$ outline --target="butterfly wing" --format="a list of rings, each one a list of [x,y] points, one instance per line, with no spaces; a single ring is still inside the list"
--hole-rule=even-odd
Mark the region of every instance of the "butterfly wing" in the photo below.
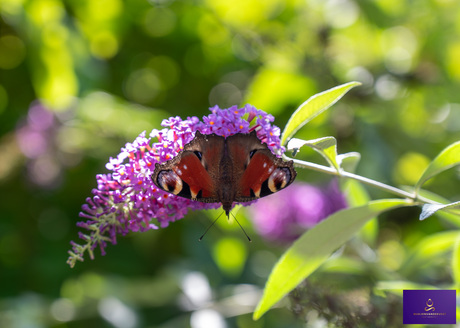
[[[236,188],[237,192],[234,201],[241,202],[245,202],[257,199],[271,194],[285,188],[294,181],[296,174],[292,161],[287,162],[277,157],[268,149],[267,145],[262,143],[257,137],[255,132],[248,135],[240,134],[227,138],[229,152],[233,158],[239,158],[234,168],[234,174],[236,181]]]
[[[156,186],[163,190],[185,198],[209,203],[220,202],[217,196],[215,176],[217,175],[218,167],[223,148],[224,138],[213,135],[204,135],[197,131],[195,138],[188,144],[184,148],[178,155],[171,160],[163,163],[157,163],[152,178]]]

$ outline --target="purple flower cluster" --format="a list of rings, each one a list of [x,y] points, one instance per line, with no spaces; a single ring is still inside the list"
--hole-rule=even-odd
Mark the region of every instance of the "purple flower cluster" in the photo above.
[[[274,120],[273,116],[248,104],[241,108],[237,108],[237,106],[233,106],[227,109],[223,110],[216,106],[210,108],[211,114],[207,116],[203,117],[203,122],[196,122],[197,130],[204,134],[209,134],[214,133],[218,135],[226,137],[238,133],[249,133],[255,130],[259,139],[263,142],[267,144],[270,149],[275,154],[279,156],[285,151],[285,148],[280,146],[280,128],[271,124]]]
[[[270,199],[260,199],[251,209],[254,227],[258,233],[268,240],[282,243],[291,242],[298,238],[301,234],[321,221],[333,213],[339,210],[347,207],[346,201],[344,196],[340,191],[336,181],[332,181],[327,187],[322,188],[304,183],[294,183],[290,187],[271,196]]]
[[[82,261],[86,251],[93,260],[93,251],[98,246],[104,256],[107,243],[116,244],[117,234],[125,235],[131,231],[143,231],[167,227],[170,223],[182,218],[191,210],[218,208],[221,204],[208,204],[194,201],[172,195],[158,189],[151,180],[155,165],[173,158],[188,143],[193,139],[196,131],[206,134],[214,133],[225,137],[238,133],[248,133],[255,130],[260,140],[265,143],[279,157],[284,150],[280,145],[280,128],[270,125],[274,120],[273,116],[246,104],[242,109],[235,106],[223,110],[217,106],[210,108],[211,114],[200,120],[196,117],[188,117],[185,121],[178,117],[172,117],[162,122],[163,130],[153,130],[148,138],[144,131],[131,143],[127,143],[116,158],[111,158],[106,168],[113,173],[97,175],[97,188],[92,190],[93,197],[88,197],[79,216],[87,220],[77,223],[80,228],[88,229],[87,233],[80,232],[79,236],[84,242],[83,246],[71,241],[72,247],[67,263],[73,268],[77,260]]]

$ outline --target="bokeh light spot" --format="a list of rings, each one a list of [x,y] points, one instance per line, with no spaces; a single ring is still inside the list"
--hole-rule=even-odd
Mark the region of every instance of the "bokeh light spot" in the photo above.
[[[84,275],[81,279],[84,293],[87,296],[95,299],[99,299],[103,297],[107,292],[107,280],[102,276],[98,274],[94,273],[89,273]]]
[[[233,105],[241,103],[243,98],[242,93],[236,86],[230,83],[225,82],[217,85],[212,89],[209,95],[209,102],[211,106],[218,104],[221,107],[229,107]]]
[[[45,137],[42,133],[28,129],[24,127],[25,128],[20,128],[17,134],[19,146],[24,155],[30,158],[36,158],[40,156],[46,152],[48,145],[48,143]]]
[[[133,328],[137,326],[138,321],[137,316],[133,310],[132,310],[118,299],[114,297],[109,297],[100,301],[98,308],[99,312],[104,319],[111,323],[114,327],[119,328]]]
[[[210,6],[225,22],[234,26],[250,29],[262,22],[268,19],[272,19],[280,14],[284,8],[286,1],[274,0],[209,0],[207,1]]]
[[[31,105],[27,118],[27,122],[32,129],[36,131],[45,131],[52,127],[54,121],[54,117],[52,112],[48,110],[43,106],[39,103]]]
[[[120,0],[99,0],[97,1],[88,1],[86,2],[89,7],[89,11],[92,20],[99,21],[106,21],[115,18],[122,13],[123,9],[123,2]]]
[[[161,83],[156,73],[153,69],[148,68],[144,68],[136,71],[131,74],[128,79],[125,86],[125,92],[127,97],[132,100],[139,103],[144,104],[148,103],[153,100],[160,93]]]
[[[211,301],[212,295],[212,291],[206,276],[199,272],[189,272],[184,276],[181,284],[184,293],[193,306],[198,307],[202,306],[206,304]]]
[[[398,241],[392,240],[388,240],[381,244],[378,249],[378,252],[382,266],[383,266],[390,270],[396,270],[400,267],[402,262],[404,259],[404,253],[405,255],[404,249]]]
[[[51,304],[50,308],[51,316],[58,321],[64,322],[71,321],[75,316],[76,311],[75,306],[71,300],[64,298],[59,298],[61,299],[57,299]]]
[[[69,279],[65,281],[64,281],[62,285],[61,286],[61,296],[68,299],[72,300],[73,303],[79,305],[80,303],[81,305],[84,300],[84,292],[83,287],[80,281],[76,279]]]
[[[344,28],[349,26],[356,22],[359,16],[359,9],[355,2],[348,0],[330,0],[326,2],[325,17],[328,23],[332,26],[336,28]]]
[[[220,269],[225,273],[231,276],[238,276],[241,272],[246,262],[247,254],[247,250],[245,246],[240,239],[232,238],[222,238],[215,245],[213,249],[213,256],[214,260]]]
[[[450,108],[448,115],[446,119],[446,129],[449,131],[456,132],[460,131],[460,104],[454,103],[450,103],[448,106],[449,110]]]
[[[375,87],[376,94],[381,98],[385,100],[391,100],[397,97],[400,91],[401,87],[400,83],[394,78],[390,75],[384,75],[380,77],[379,77],[376,82]]]
[[[144,22],[144,28],[147,33],[148,34],[153,37],[161,37],[165,36],[169,34],[174,30],[176,23],[177,19],[175,13],[171,10],[167,8],[150,8],[145,14],[143,22]]]
[[[211,327],[216,328],[226,328],[227,326],[225,321],[221,314],[214,310],[210,309],[205,309],[193,312],[190,319],[190,324],[191,328],[207,328]]]
[[[91,40],[90,48],[92,53],[97,57],[106,59],[115,56],[118,51],[118,42],[115,36],[111,32],[107,31],[103,31],[94,35]]]
[[[60,1],[52,0],[36,0],[31,2],[26,8],[29,15],[36,25],[40,26],[44,26],[48,24],[53,23],[60,20],[63,16],[65,12]]]
[[[172,58],[165,56],[156,56],[151,59],[148,63],[148,67],[153,69],[158,75],[161,81],[163,86],[167,89],[171,88],[178,83],[180,75],[180,69],[178,65]]]
[[[398,161],[395,167],[394,173],[396,182],[403,185],[414,185],[418,180],[428,165],[430,161],[427,157],[421,154],[413,152],[410,152],[403,155]]]
[[[53,188],[57,185],[61,177],[62,170],[60,164],[56,160],[56,159],[50,156],[41,156],[34,161],[30,163],[29,171],[28,171],[30,179],[35,183],[43,187],[48,187]]]
[[[381,36],[381,46],[384,57],[384,63],[388,70],[397,74],[404,74],[410,71],[413,65],[413,58],[418,49],[418,42],[415,36],[407,27],[397,26],[384,30]]]

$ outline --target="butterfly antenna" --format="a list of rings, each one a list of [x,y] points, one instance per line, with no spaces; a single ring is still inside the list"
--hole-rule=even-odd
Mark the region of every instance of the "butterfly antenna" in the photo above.
[[[205,235],[210,229],[217,221],[222,215],[225,212],[222,212],[208,227],[199,239],[199,241],[203,241],[202,240]]]
[[[242,226],[236,218],[234,214],[233,216],[233,213],[230,213],[238,224],[243,232],[247,238],[249,242],[252,242],[251,238],[248,235]]]

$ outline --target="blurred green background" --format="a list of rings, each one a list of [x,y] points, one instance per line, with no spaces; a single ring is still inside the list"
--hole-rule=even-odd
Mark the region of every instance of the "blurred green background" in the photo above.
[[[385,326],[400,327],[401,303],[374,291],[382,282],[397,281],[448,286],[451,282],[450,259],[456,224],[435,217],[419,223],[417,209],[401,210],[382,217],[370,238],[357,238],[336,258],[309,279],[318,287],[297,291],[288,306],[285,302],[255,323],[250,317],[271,268],[285,247],[258,237],[245,210],[237,214],[255,242],[248,244],[237,225],[221,221],[200,244],[197,239],[219,211],[193,213],[165,229],[119,238],[117,246],[109,246],[105,258],[97,252],[95,262],[88,259],[71,270],[65,263],[70,240],[77,240],[78,212],[95,185],[95,173],[106,173],[105,162],[142,131],[160,127],[161,120],[176,115],[183,117],[208,115],[207,107],[217,104],[222,108],[249,103],[276,116],[276,124],[283,128],[293,110],[311,95],[352,79],[363,83],[331,109],[302,129],[296,137],[315,138],[333,134],[338,140],[339,152],[358,151],[363,155],[357,173],[394,185],[413,185],[431,158],[449,144],[460,139],[460,3],[455,0],[288,0],[182,0],[2,0],[0,4],[0,205],[0,327],[10,327],[314,327],[325,327],[324,314],[306,301],[320,297],[315,304],[323,305],[320,295],[336,295],[337,302],[369,305],[377,315],[394,320]],[[426,187],[452,201],[460,199],[458,170],[449,170]],[[299,180],[323,184],[330,178],[310,172],[300,172]],[[53,113],[41,131],[35,108]],[[305,151],[299,158],[322,162],[318,156]],[[340,327],[340,318],[329,317],[330,325]],[[368,190],[373,198],[389,196],[374,190]],[[31,126],[39,129],[23,137]]]

